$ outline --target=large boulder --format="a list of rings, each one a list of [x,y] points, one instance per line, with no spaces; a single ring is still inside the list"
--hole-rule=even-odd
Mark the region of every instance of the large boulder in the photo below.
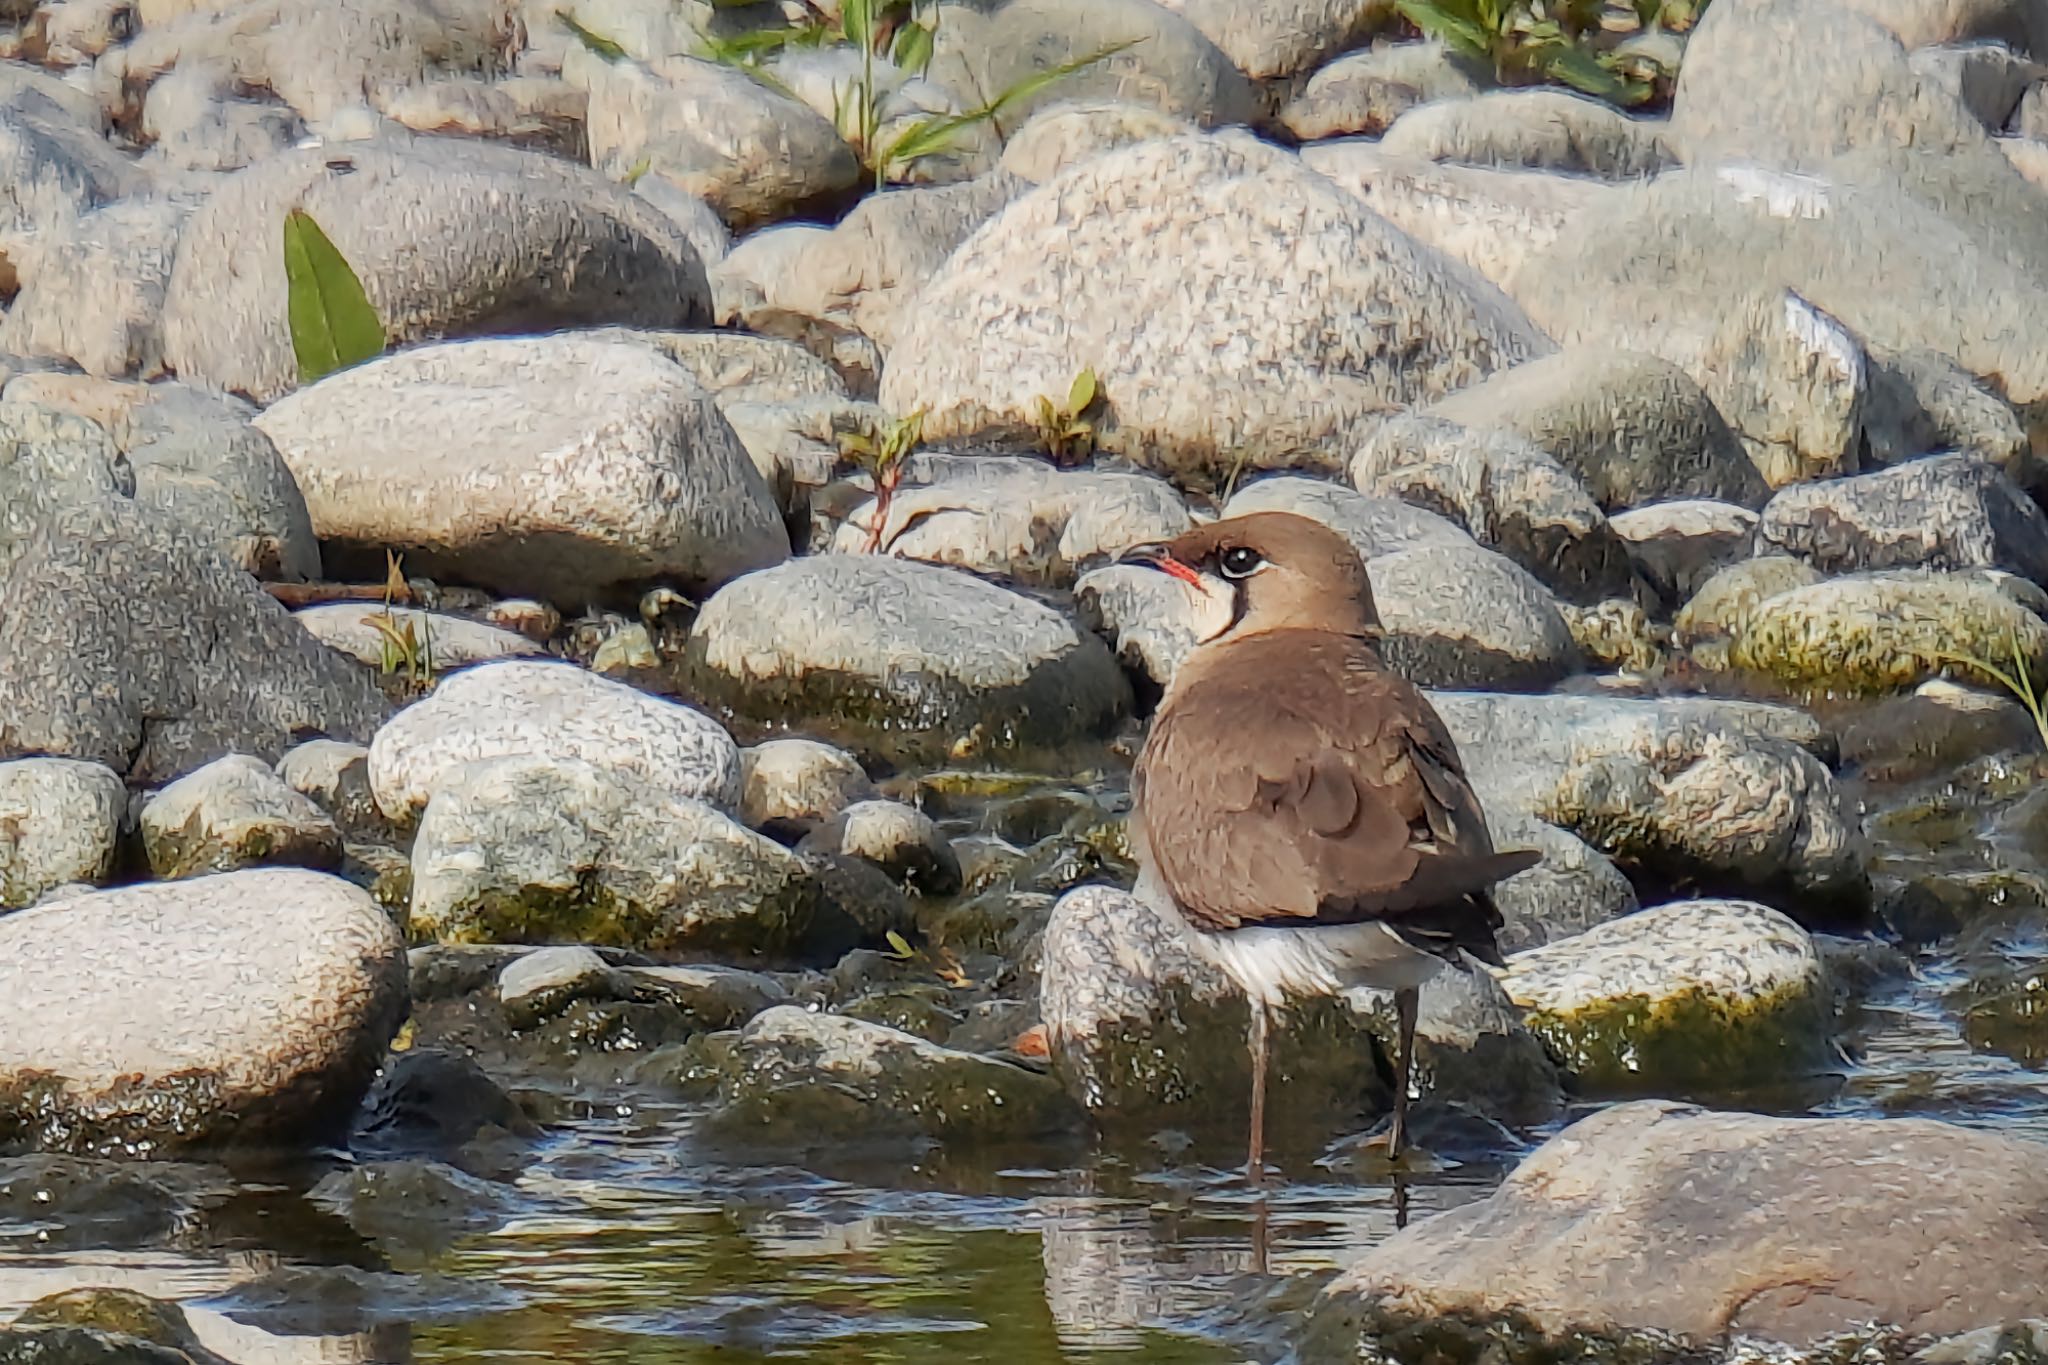
[[[702,264],[680,231],[650,204],[593,171],[542,154],[469,139],[393,139],[289,151],[229,177],[184,227],[166,293],[162,326],[165,362],[185,379],[268,403],[300,382],[283,301],[288,293],[280,235],[287,212],[301,208],[315,220],[354,269],[394,344],[440,336],[525,332],[608,323],[652,327],[682,327],[709,321],[711,302]]]
[[[1798,555],[1825,573],[1893,568],[2002,569],[2048,585],[2048,522],[2035,502],[1998,468],[1972,455],[1932,456],[1871,474],[1782,489],[1764,509],[1757,531],[1758,549]]]
[[[688,640],[684,670],[693,692],[718,709],[750,722],[778,726],[797,722],[832,730],[853,746],[900,754],[955,755],[1047,746],[1102,733],[1130,708],[1129,687],[1102,641],[1043,603],[956,571],[877,556],[834,554],[804,558],[733,581],[705,603]]]
[[[564,335],[448,343],[401,352],[329,377],[270,406],[257,421],[296,474],[317,532],[338,562],[379,563],[385,549],[404,551],[414,571],[466,580],[511,595],[536,595],[573,606],[659,578],[702,588],[785,559],[789,545],[771,491],[711,397],[682,368],[645,345]]]
[[[95,375],[153,377],[163,369],[160,315],[179,235],[194,206],[189,196],[120,198],[73,219],[66,217],[9,241],[4,250],[18,289],[0,324],[0,347],[11,353],[65,361]]]
[[[305,795],[291,788],[270,765],[245,755],[228,755],[181,777],[152,796],[141,808],[139,823],[145,853],[154,875],[165,881],[262,864],[289,865],[332,871],[342,862],[342,836],[334,820]]]
[[[343,1135],[408,1007],[404,943],[386,915],[362,891],[337,878],[302,870],[262,869],[62,898],[0,920],[0,1148],[153,1156],[228,1145],[262,1147],[331,1140]]]
[[[2037,1144],[1947,1123],[1913,1119],[1793,1119],[1706,1111],[1647,1099],[1606,1110],[1565,1130],[1524,1161],[1495,1194],[1396,1232],[1326,1290],[1325,1310],[1343,1314],[1354,1337],[1404,1341],[1407,1354],[1464,1358],[1482,1348],[1511,1365],[1554,1359],[1557,1352],[1693,1357],[1748,1337],[1808,1348],[1875,1323],[1918,1339],[2048,1316],[2048,1291],[2033,1268],[2048,1248],[2048,1167]]]
[[[114,872],[128,792],[118,776],[103,765],[70,759],[38,757],[0,763],[0,829],[8,832],[0,847],[0,912],[33,903],[45,893],[68,883],[103,882]]]
[[[1627,117],[1608,103],[1566,90],[1540,88],[1493,91],[1424,102],[1398,117],[1380,141],[1387,154],[1498,168],[1531,168],[1622,180],[1662,170],[1673,160],[1656,123]]]
[[[1164,139],[1128,147],[1082,163],[1011,203],[965,242],[921,293],[884,372],[880,400],[893,411],[927,408],[926,437],[1031,437],[1040,395],[1064,395],[1078,370],[1096,371],[1106,406],[1098,447],[1183,477],[1303,463],[1336,469],[1349,456],[1354,431],[1392,406],[1428,401],[1549,348],[1544,338],[1490,285],[1406,236],[1286,152],[1235,134]]]

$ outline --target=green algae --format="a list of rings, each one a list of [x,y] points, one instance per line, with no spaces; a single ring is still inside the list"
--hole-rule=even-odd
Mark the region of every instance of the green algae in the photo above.
[[[1643,995],[1615,996],[1567,1012],[1530,1008],[1525,1017],[1526,1025],[1586,1090],[1607,1094],[1665,1093],[1669,1088],[1716,1088],[1807,1073],[1824,1062],[1828,1007],[1810,991],[1789,986],[1773,993],[1740,1001],[1695,987],[1655,1001]]]

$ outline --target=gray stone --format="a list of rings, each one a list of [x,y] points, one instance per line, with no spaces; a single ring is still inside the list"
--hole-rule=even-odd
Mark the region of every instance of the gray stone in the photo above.
[[[736,580],[706,602],[688,641],[685,670],[695,696],[748,720],[773,724],[811,722],[839,731],[849,743],[900,752],[971,754],[1056,744],[1103,732],[1130,708],[1129,688],[1103,643],[1045,605],[965,574],[911,562],[864,555],[823,555],[798,560]]]
[[[653,205],[679,229],[709,271],[729,253],[733,243],[729,230],[714,208],[665,176],[649,172],[634,183],[633,192]]]
[[[1809,1074],[1827,1062],[1832,1009],[1829,982],[1813,939],[1791,919],[1762,905],[1742,901],[1694,900],[1658,906],[1599,925],[1571,939],[1517,954],[1510,959],[1502,984],[1553,1053],[1588,1089],[1639,1092],[1694,1086],[1729,1089],[1749,1083]]]
[[[1169,8],[1175,9],[1212,40],[1240,71],[1257,81],[1291,77],[1316,68],[1320,60],[1344,50],[1379,23],[1381,14],[1371,0],[1315,0],[1311,3],[1281,0],[1177,0]]]
[[[1905,567],[1937,569],[1998,568],[2048,585],[2048,522],[2037,505],[1996,467],[1967,455],[1946,455],[1913,461],[1881,472],[1784,489],[1764,508],[1758,530],[1758,548],[1801,556],[1824,573]]]
[[[1374,490],[1359,492],[1325,480],[1283,475],[1254,480],[1237,491],[1221,511],[1226,518],[1264,511],[1288,512],[1318,521],[1343,534],[1367,563],[1406,550],[1435,547],[1473,548],[1474,542],[1452,513]]]
[[[1375,558],[1368,565],[1374,600],[1386,630],[1382,648],[1388,665],[1424,686],[1478,687],[1541,691],[1579,670],[1584,662],[1554,598],[1533,576],[1503,556],[1479,547],[1429,546]]]
[[[587,61],[582,69],[589,91],[587,131],[591,164],[613,181],[642,166],[712,204],[735,228],[780,219],[813,200],[853,188],[863,173],[851,150],[829,121],[801,103],[727,66],[678,55],[643,64],[628,59]]]
[[[369,748],[363,745],[316,738],[293,747],[278,761],[277,774],[292,791],[308,798],[329,815],[342,830],[351,837],[390,837],[390,825],[377,806],[369,783]]]
[[[886,366],[879,400],[893,412],[927,408],[926,437],[1029,438],[1037,395],[1062,394],[1081,368],[1096,370],[1106,406],[1097,448],[1181,476],[1304,464],[1336,467],[1350,455],[1352,429],[1398,404],[1424,402],[1549,348],[1547,343],[1493,287],[1405,236],[1290,155],[1237,134],[1149,141],[1089,160],[1012,202],[954,253],[923,290]],[[1029,273],[1013,269],[1019,258],[1037,263]]]
[[[1657,123],[1629,118],[1607,103],[1560,89],[1533,88],[1495,91],[1425,102],[1398,117],[1381,141],[1387,154],[1491,167],[1537,169],[1623,179],[1655,173],[1673,162]]]
[[[938,1046],[897,1030],[843,1016],[786,1005],[763,1011],[739,1033],[721,1081],[718,1105],[707,1118],[715,1133],[750,1147],[842,1148],[846,1143],[935,1139],[942,1143],[1032,1139],[1072,1128],[1077,1118],[1052,1077],[994,1059]]]
[[[683,369],[645,346],[559,335],[439,344],[392,355],[335,375],[275,403],[257,420],[299,479],[314,525],[334,558],[380,556],[387,549],[404,550],[409,569],[573,605],[655,579],[672,578],[700,589],[786,558],[788,539],[770,490],[712,400]]]
[[[1678,644],[1689,646],[1705,641],[1729,640],[1741,634],[1760,605],[1781,593],[1819,583],[1823,576],[1801,559],[1776,554],[1733,563],[1711,573],[1674,617],[1674,633]]]
[[[1990,40],[2007,43],[2020,52],[2038,56],[2048,53],[2048,17],[2028,0],[1958,0],[1931,6],[1920,0],[1837,0],[1845,8],[1882,24],[1908,51],[1925,47]]]
[[[1280,110],[1279,121],[1297,138],[1305,142],[1349,134],[1378,135],[1408,111],[1428,101],[1458,99],[1479,93],[1490,81],[1490,74],[1436,40],[1374,44],[1370,49],[1344,55],[1319,67],[1295,96]]]
[[[274,1146],[334,1140],[343,1135],[408,1007],[403,942],[387,916],[362,892],[338,878],[296,869],[258,869],[82,896],[0,917],[0,993],[11,1005],[0,1017],[0,1147],[147,1156],[225,1145]]]
[[[2040,752],[2044,742],[2030,713],[2008,693],[1983,691],[1944,679],[1932,679],[1905,695],[1880,702],[1843,723],[1840,739],[1842,765],[1870,783],[1906,783],[1941,776],[1995,754]]]
[[[847,397],[845,382],[831,366],[791,340],[729,332],[636,331],[622,328],[599,329],[588,334],[592,340],[633,342],[650,346],[681,367],[723,407],[737,403],[761,404]]]
[[[143,847],[154,876],[167,881],[265,864],[307,867],[323,871],[336,869],[342,861],[342,834],[335,823],[315,802],[286,784],[269,764],[245,755],[226,755],[165,786],[143,805],[139,821]]]
[[[1955,450],[1996,464],[2023,487],[2032,488],[2041,482],[2042,472],[2014,410],[1945,355],[1916,347],[1894,352],[1874,347],[1869,354],[1869,385],[1863,408],[1864,434],[1876,462],[1889,464],[1929,452]]]
[[[2028,87],[2048,73],[2036,63],[2018,55],[2003,42],[1989,41],[1921,48],[1908,54],[1908,67],[1927,82],[1954,96],[1989,132],[1997,133],[2007,126]]]
[[[1521,1363],[1568,1340],[1579,1351],[1601,1342],[1712,1354],[1735,1338],[1823,1349],[1830,1339],[1880,1323],[1917,1339],[2048,1314],[2048,1292],[2030,1268],[2048,1246],[2040,1230],[2048,1197],[2039,1145],[1980,1130],[1922,1119],[1783,1118],[1709,1111],[1647,1099],[1607,1109],[1564,1130],[1525,1160],[1492,1196],[1417,1223],[1381,1243],[1330,1286],[1325,1302],[1363,1315],[1366,1336],[1432,1322],[1461,1355],[1507,1321],[1529,1350],[1503,1357]]]
[[[369,602],[332,602],[299,609],[293,616],[307,631],[329,647],[368,666],[380,667],[393,645],[383,628],[411,635],[426,672],[436,676],[484,662],[521,657],[547,656],[547,650],[521,635],[463,617],[399,607],[388,609]]]
[[[269,402],[296,387],[299,377],[281,300],[287,292],[278,232],[288,209],[301,208],[313,217],[358,275],[393,344],[446,335],[539,330],[606,323],[645,327],[683,327],[709,321],[710,298],[701,263],[679,231],[652,206],[595,172],[537,153],[465,139],[396,138],[285,152],[224,180],[185,226],[165,297],[162,328],[166,363],[187,380]]]
[[[111,147],[98,128],[74,122],[65,112],[48,105],[31,109],[18,105],[0,110],[0,232],[65,232],[82,216],[103,205],[142,192],[147,186],[146,176]]]
[[[418,814],[443,785],[460,779],[464,767],[500,758],[530,756],[622,773],[675,800],[703,800],[721,809],[736,809],[741,794],[739,750],[720,725],[694,710],[599,677],[564,662],[508,661],[478,666],[445,681],[428,698],[407,708],[379,730],[371,746],[369,776],[380,808],[391,818],[406,820]]]
[[[1575,835],[1521,810],[1506,808],[1488,812],[1488,825],[1497,849],[1533,849],[1543,855],[1540,864],[1493,886],[1491,895],[1505,922],[1497,937],[1504,953],[1514,953],[1568,938],[1639,909],[1633,885],[1611,859]]]
[[[0,693],[9,699],[0,733],[0,755],[37,752],[93,759],[143,785],[158,784],[232,751],[275,761],[292,742],[314,735],[365,741],[390,708],[362,668],[321,646],[245,573],[220,559],[209,544],[118,497],[54,507],[20,547],[8,571],[7,611],[0,613]]]
[[[914,892],[933,898],[958,894],[963,883],[960,862],[947,838],[931,818],[916,808],[894,801],[871,799],[851,803],[806,835],[797,848],[800,854],[835,854],[860,858],[871,863]]]
[[[811,929],[816,900],[801,860],[700,801],[678,797],[623,770],[550,755],[523,754],[464,764],[441,780],[421,816],[412,854],[412,932],[446,943],[586,942],[660,953],[712,953],[722,957],[783,958],[796,954]]]
[[[1629,554],[1656,591],[1668,602],[1684,602],[1721,568],[1752,556],[1759,514],[1745,507],[1706,499],[1682,499],[1648,505],[1615,515],[1609,522],[1614,532],[1627,543]]]
[[[0,324],[0,349],[21,355],[67,361],[93,375],[153,377],[163,371],[160,317],[179,234],[193,207],[188,201],[168,198],[121,199],[8,241],[4,252],[18,288]]]
[[[1740,436],[1753,464],[1772,487],[1852,473],[1858,468],[1869,367],[1861,344],[1835,319],[1791,292],[1753,291],[1728,309],[1725,320],[1702,359],[1713,403]]]
[[[1678,367],[1650,355],[1597,348],[1574,348],[1511,368],[1433,404],[1427,414],[1475,428],[1499,429],[1525,437],[1576,474],[1596,503],[1611,512],[1672,498],[1711,498],[1752,506],[1761,505],[1769,492],[1764,481],[1707,395]]]
[[[854,803],[874,798],[877,791],[859,761],[844,750],[806,738],[772,739],[741,751],[743,790],[741,809],[745,823],[755,830],[786,822],[804,824],[827,820]]]
[[[1657,673],[1664,661],[1663,645],[1668,642],[1668,633],[1651,621],[1648,613],[1638,600],[1614,598],[1586,606],[1560,602],[1559,611],[1588,668],[1596,673],[1611,670],[1616,676],[1607,683],[1621,683],[1623,675],[1645,676]]]
[[[1399,498],[1452,520],[1485,545],[1506,555],[1568,601],[1584,603],[1635,595],[1639,590],[1628,547],[1572,473],[1534,444],[1509,432],[1471,429],[1437,418],[1405,413],[1382,422],[1349,465],[1351,482],[1363,493]]]
[[[121,824],[127,808],[128,792],[116,773],[99,764],[60,758],[28,758],[0,763],[0,912],[31,904],[53,889],[74,883],[102,883],[115,869]]]
[[[1080,161],[1133,143],[1196,132],[1194,124],[1145,104],[1116,100],[1065,99],[1039,108],[1003,147],[1000,166],[1005,173],[1039,185]]]
[[[1082,621],[1092,630],[1108,638],[1123,666],[1163,687],[1197,643],[1194,608],[1180,585],[1146,566],[1113,564],[1083,574],[1075,584],[1076,607]]]
[[[141,103],[140,129],[149,146],[147,163],[174,171],[226,172],[240,169],[283,151],[305,134],[304,125],[292,109],[279,103],[236,98],[234,72],[225,65],[195,62],[184,64],[153,81]]]
[[[0,569],[5,569],[40,532],[54,509],[71,504],[89,504],[104,500],[125,504],[135,491],[134,471],[97,423],[42,404],[0,399],[0,498]]]

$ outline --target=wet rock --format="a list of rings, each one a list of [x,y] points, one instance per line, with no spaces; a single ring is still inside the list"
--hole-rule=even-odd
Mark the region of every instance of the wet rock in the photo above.
[[[1937,678],[1922,684],[1907,696],[1888,699],[1840,726],[1842,765],[1872,782],[1908,782],[1938,776],[1991,754],[2038,751],[2044,743],[2031,716],[2011,696],[1981,691]]]
[[[1375,44],[1369,50],[1350,53],[1320,66],[1281,111],[1278,119],[1297,138],[1305,142],[1351,134],[1379,135],[1405,113],[1426,101],[1456,99],[1478,94],[1491,76],[1438,41]]]
[[[53,509],[20,547],[8,571],[8,611],[0,615],[0,696],[8,697],[8,719],[0,731],[0,755],[39,752],[101,761],[140,785],[159,783],[232,751],[274,760],[295,740],[314,735],[363,741],[388,712],[388,704],[362,669],[317,643],[247,575],[221,561],[204,542],[121,499],[102,499]],[[10,548],[0,534],[0,561]]]
[[[108,1247],[131,1248],[167,1241],[191,1210],[191,1183],[165,1167],[42,1154],[0,1159],[0,1211],[12,1224],[41,1224],[37,1245],[49,1250]]]
[[[1455,165],[1388,153],[1375,141],[1344,139],[1306,146],[1299,153],[1304,163],[1350,192],[1410,236],[1475,269],[1483,278],[1506,288],[1528,257],[1556,241],[1576,213],[1617,192],[1615,187],[1578,176]]]
[[[546,649],[523,636],[468,618],[400,607],[388,609],[368,603],[335,601],[294,611],[294,618],[323,644],[370,667],[383,667],[389,658],[404,667],[403,656],[384,632],[384,626],[413,639],[424,671],[438,676],[479,663],[513,658],[547,656]]]
[[[438,781],[422,815],[413,848],[412,932],[450,943],[585,942],[657,952],[779,958],[799,953],[812,926],[816,900],[803,864],[785,850],[705,804],[637,779],[627,771],[550,755],[531,754],[468,762]]]
[[[767,830],[782,824],[804,825],[826,820],[855,803],[872,799],[877,791],[859,761],[841,749],[812,740],[791,738],[770,740],[741,751],[743,793],[740,812],[749,828]]]
[[[193,207],[189,201],[167,198],[120,199],[76,218],[55,221],[42,230],[9,241],[6,253],[18,290],[0,324],[0,351],[67,361],[93,375],[152,377],[163,370],[159,319],[179,234]]]
[[[778,562],[788,554],[787,537],[769,489],[710,397],[679,367],[643,346],[557,335],[441,344],[393,355],[335,375],[270,407],[257,422],[293,468],[330,557],[380,560],[385,549],[403,549],[410,569],[573,605],[661,577],[702,586]]]
[[[356,271],[393,344],[452,334],[472,335],[608,323],[646,327],[683,327],[709,320],[709,295],[701,264],[679,231],[653,207],[597,173],[545,155],[473,140],[422,138],[367,141],[286,152],[226,179],[186,225],[164,299],[164,360],[186,380],[271,402],[299,382],[284,312],[275,302],[286,294],[283,260],[274,239],[287,208],[302,208],[314,218]]]
[[[377,806],[369,781],[369,747],[332,740],[311,740],[290,749],[277,764],[278,775],[289,789],[313,801],[347,836],[385,838],[392,828]]]
[[[1540,691],[1576,671],[1583,665],[1579,650],[1553,596],[1527,572],[1503,556],[1479,547],[1433,546],[1402,551],[1371,560],[1369,571],[1374,600],[1387,631],[1382,645],[1387,664],[1423,686],[1467,686]]]
[[[1283,475],[1254,480],[1236,493],[1223,508],[1222,516],[1235,517],[1261,511],[1285,511],[1318,521],[1344,534],[1367,562],[1406,550],[1428,547],[1473,547],[1473,539],[1458,523],[1454,513],[1432,509],[1397,495],[1374,492],[1360,493],[1325,480]]]
[[[1083,886],[1062,897],[1045,929],[1040,1004],[1055,1068],[1069,1092],[1101,1125],[1141,1135],[1163,1125],[1241,1141],[1250,1081],[1244,998],[1192,944],[1189,929],[1114,887]],[[1392,1037],[1392,1015],[1371,992],[1358,992],[1356,1001],[1325,998],[1295,1002],[1276,1023],[1269,1090],[1268,1132],[1283,1149],[1294,1135],[1322,1131],[1390,1105],[1390,1096],[1372,1054]],[[1423,1020],[1418,1031],[1418,1063],[1429,1093],[1443,1101],[1465,1101],[1514,1122],[1537,1121],[1557,1103],[1554,1072],[1489,982],[1449,982],[1447,973],[1423,988]]]
[[[118,776],[101,764],[58,758],[28,758],[0,763],[0,911],[32,904],[48,891],[69,883],[106,881],[115,869],[121,825],[127,806],[127,790]]]
[[[1966,454],[1924,458],[1871,474],[1782,490],[1764,509],[1758,532],[1758,546],[1800,556],[1825,573],[1893,568],[1963,569],[1992,568],[2014,572],[2040,583],[2048,582],[2048,522],[2037,505],[1998,468]]]
[[[1695,900],[1663,905],[1608,922],[1573,938],[1514,955],[1503,980],[1509,995],[1529,1012],[1527,1022],[1583,1085],[1597,1090],[1651,1092],[1673,1087],[1736,1088],[1746,1083],[1808,1073],[1826,1061],[1831,1009],[1830,987],[1812,937],[1782,913],[1745,901]]]
[[[1413,242],[1292,156],[1239,135],[1151,141],[1094,158],[1015,200],[955,253],[926,286],[882,376],[881,402],[895,412],[927,407],[926,437],[1021,437],[1034,431],[1034,398],[1064,392],[1077,371],[1093,367],[1100,379],[1108,416],[1098,429],[1098,449],[1182,477],[1285,465],[1336,465],[1349,455],[1351,428],[1395,405],[1428,400],[1548,348],[1546,342],[1492,289]],[[1189,335],[1229,337],[1229,345],[1190,347]],[[1011,268],[1018,258],[1040,263],[1027,277]]]
[[[1602,349],[1571,349],[1509,369],[1432,405],[1427,414],[1474,428],[1506,431],[1528,439],[1577,476],[1597,504],[1612,512],[1671,498],[1707,498],[1760,507],[1769,490],[1706,394],[1679,369],[1651,355]]]
[[[805,1147],[927,1139],[942,1142],[1026,1141],[1072,1127],[1076,1116],[1053,1077],[982,1056],[948,1049],[884,1026],[792,1006],[780,1006],[761,1013],[742,1030],[733,1047],[717,1105],[708,1118],[717,1133],[750,1146]]]
[[[509,661],[478,666],[443,682],[430,697],[406,709],[380,730],[371,746],[369,776],[379,807],[389,816],[402,820],[417,814],[444,783],[457,779],[466,765],[507,757],[528,756],[582,763],[623,774],[678,799],[702,799],[722,809],[737,808],[741,792],[738,748],[720,726],[697,712],[559,662]]]
[[[407,1007],[404,947],[389,919],[364,893],[336,878],[296,869],[261,869],[97,893],[0,917],[0,995],[16,1005],[0,1017],[0,1148],[156,1156],[218,1145],[286,1145],[330,1139],[345,1129]],[[82,1033],[76,1019],[97,1012],[104,1026]],[[125,1001],[117,1020],[94,1003]]]
[[[1869,366],[1861,343],[1839,321],[1792,292],[1757,291],[1728,309],[1726,319],[1702,360],[1713,402],[1741,437],[1750,459],[1771,487],[1853,473],[1858,467]]]
[[[590,93],[586,122],[591,164],[614,182],[639,167],[712,204],[735,228],[782,218],[809,202],[854,188],[862,173],[851,149],[827,120],[803,104],[727,66],[679,55],[659,57],[647,65],[628,59],[583,61],[577,68]]]
[[[244,755],[229,755],[203,766],[163,788],[141,807],[140,826],[143,846],[154,876],[167,881],[264,864],[332,870],[342,862],[342,835],[332,819],[310,799],[289,787],[269,764]]]
[[[842,733],[847,742],[902,752],[959,753],[1048,745],[1099,733],[1130,708],[1128,688],[1106,647],[1049,607],[967,575],[921,564],[864,555],[820,555],[737,579],[706,602],[687,646],[685,670],[694,694],[747,720],[773,724],[808,721]]]
[[[470,1057],[443,1049],[416,1047],[391,1055],[364,1102],[354,1144],[356,1151],[377,1154],[443,1154],[468,1162],[487,1155],[491,1146],[507,1147],[507,1139],[536,1137],[537,1127],[510,1095]]]
[[[1690,598],[1708,579],[1724,567],[1752,556],[1758,514],[1742,506],[1705,499],[1683,499],[1653,504],[1615,515],[1608,524],[1627,544],[1630,556],[1654,589],[1666,602],[1681,603]]]
[[[1188,120],[1162,112],[1149,105],[1116,99],[1065,99],[1040,107],[1003,147],[1000,169],[1031,184],[1043,184],[1071,165],[1116,148],[1157,138],[1189,134],[1198,130]]]
[[[1567,938],[1637,910],[1639,905],[1633,886],[1611,859],[1574,834],[1518,809],[1490,811],[1487,822],[1498,849],[1532,849],[1542,853],[1541,863],[1494,886],[1491,895],[1505,922],[1497,937],[1504,953],[1513,953]]]
[[[1710,641],[1729,641],[1742,634],[1761,604],[1780,594],[1822,582],[1822,575],[1802,560],[1779,554],[1729,564],[1709,576],[1674,617],[1674,635],[1679,644],[1691,646]]]
[[[69,1362],[131,1360],[146,1365],[162,1361],[188,1360],[194,1365],[230,1365],[225,1358],[207,1349],[196,1335],[181,1306],[125,1288],[80,1287],[37,1299],[16,1317],[9,1333],[0,1334],[27,1343],[21,1359],[54,1359]]]
[[[1863,409],[1864,433],[1873,456],[1879,463],[1893,463],[1929,452],[1955,450],[1998,466],[2024,488],[2036,485],[2042,476],[2014,410],[1946,355],[1915,347],[1893,352],[1874,347],[1869,354],[1869,386]]]
[[[850,804],[805,836],[797,851],[806,854],[833,853],[865,859],[919,895],[939,897],[956,894],[962,887],[961,865],[949,841],[930,817],[915,808],[894,801],[866,800]]]
[[[1507,556],[1569,601],[1587,602],[1631,594],[1636,587],[1628,549],[1574,476],[1537,446],[1507,432],[1469,429],[1447,421],[1409,414],[1389,418],[1370,436],[1350,465],[1349,476],[1362,493],[1398,498],[1448,517],[1485,545]]]
[[[1875,1321],[1919,1338],[2048,1313],[2042,1287],[2028,1267],[2040,1241],[2041,1165],[2035,1144],[1969,1128],[1916,1119],[1809,1119],[1714,1113],[1659,1100],[1612,1107],[1565,1130],[1527,1159],[1495,1194],[1398,1232],[1353,1266],[1327,1290],[1326,1306],[1354,1305],[1367,1335],[1418,1329],[1458,1348],[1492,1336],[1488,1324],[1514,1323],[1512,1362],[1532,1361],[1567,1338],[1581,1351],[1590,1339],[1670,1350],[1709,1350],[1735,1336],[1808,1346]]]
[[[368,1163],[332,1172],[312,1187],[305,1196],[313,1205],[344,1220],[361,1235],[389,1246],[435,1251],[444,1249],[463,1235],[485,1232],[503,1225],[518,1212],[521,1202],[514,1190],[435,1161],[397,1160]]]
[[[1552,87],[1495,91],[1429,101],[1405,113],[1387,130],[1381,145],[1390,154],[1500,168],[1530,168],[1622,179],[1654,173],[1674,161],[1655,122],[1633,120],[1602,101]]]
[[[1970,656],[2009,667],[2015,641],[2036,673],[2048,664],[2048,628],[2036,614],[1981,575],[1899,572],[1844,577],[1776,594],[1758,604],[1730,647],[1730,660],[1738,667],[1754,669],[1792,687],[1824,687],[1840,693],[1874,693],[1909,687],[1948,668],[1961,675],[1970,671],[1955,656]]]

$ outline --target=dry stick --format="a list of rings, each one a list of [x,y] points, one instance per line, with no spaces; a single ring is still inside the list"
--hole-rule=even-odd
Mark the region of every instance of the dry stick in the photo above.
[[[386,601],[417,606],[417,598],[409,588],[401,595],[386,584],[366,585],[335,582],[263,582],[261,587],[274,598],[287,607],[295,608],[332,602],[359,601],[382,603]]]

